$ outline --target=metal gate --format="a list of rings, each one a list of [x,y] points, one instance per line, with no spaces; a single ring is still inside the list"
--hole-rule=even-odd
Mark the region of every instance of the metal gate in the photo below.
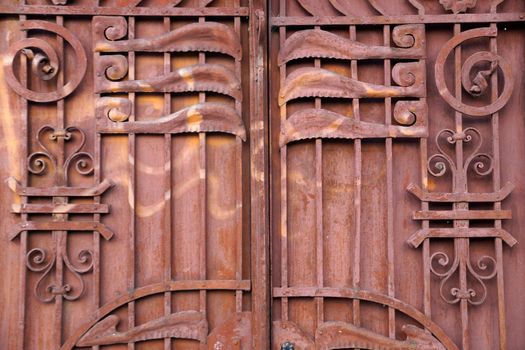
[[[524,252],[519,243],[525,220],[525,140],[524,105],[525,3],[520,0],[85,0],[3,0],[0,5],[1,54],[0,83],[0,178],[7,180],[0,188],[0,265],[5,273],[0,289],[0,349],[342,349],[521,349],[525,347]]]

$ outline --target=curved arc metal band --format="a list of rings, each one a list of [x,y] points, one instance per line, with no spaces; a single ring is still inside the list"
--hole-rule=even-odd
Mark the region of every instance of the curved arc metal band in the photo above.
[[[336,298],[354,299],[376,303],[391,307],[409,316],[418,322],[427,329],[444,345],[447,350],[460,350],[440,327],[421,312],[414,307],[398,299],[381,294],[376,292],[346,288],[332,288],[302,287],[280,288],[278,287],[273,289],[273,298],[286,297],[321,297],[325,298],[329,297]]]
[[[113,311],[126,304],[132,301],[156,294],[167,292],[172,292],[202,290],[226,290],[239,291],[237,290],[247,291],[251,291],[251,280],[182,280],[180,281],[172,281],[164,283],[159,283],[142,287],[121,296],[109,302],[97,310],[92,320],[79,327],[65,342],[59,350],[70,350],[74,348],[78,340],[95,324]]]

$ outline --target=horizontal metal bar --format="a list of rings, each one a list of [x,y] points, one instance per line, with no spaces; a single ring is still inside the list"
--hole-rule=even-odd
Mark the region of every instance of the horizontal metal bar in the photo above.
[[[511,247],[515,245],[517,241],[509,232],[503,229],[493,228],[432,228],[428,229],[421,229],[411,235],[407,241],[410,245],[416,248],[427,238],[500,238]]]
[[[89,203],[81,203],[75,204],[71,203],[65,204],[48,204],[44,203],[42,204],[37,203],[33,204],[12,204],[12,213],[28,213],[51,214],[66,214],[70,213],[91,214],[95,213],[104,214],[109,212],[109,207],[107,204]]]
[[[423,15],[384,16],[356,17],[341,16],[319,17],[271,17],[270,22],[271,26],[275,27],[288,26],[317,26],[321,25],[325,26],[332,25],[375,25],[398,24],[435,24],[458,23],[488,23],[511,22],[520,22],[525,21],[525,12],[518,12],[514,13],[484,14],[467,14]]]
[[[408,191],[417,197],[422,201],[429,202],[493,202],[502,201],[511,193],[514,188],[514,184],[507,182],[499,191],[488,193],[475,192],[469,193],[454,193],[432,192],[423,191],[418,185],[411,183],[407,188]]]
[[[6,182],[11,190],[20,196],[55,197],[53,196],[68,197],[91,197],[101,195],[115,184],[111,181],[106,179],[93,187],[84,188],[86,187],[23,187],[14,177],[9,177]]]
[[[49,15],[49,14],[66,16],[71,15],[80,16],[78,15],[91,16],[99,15],[118,16],[157,16],[161,17],[174,16],[196,16],[200,17],[213,16],[232,17],[249,15],[249,9],[245,7],[232,8],[228,7],[187,8],[181,7],[152,8],[142,7],[104,7],[82,6],[63,6],[41,5],[0,5],[0,14],[27,15]]]
[[[414,220],[487,220],[512,219],[512,212],[508,210],[437,210],[435,211],[418,211],[414,212],[413,217]]]
[[[18,236],[21,232],[26,231],[30,232],[31,231],[97,231],[107,240],[111,239],[113,232],[104,224],[99,222],[83,221],[48,222],[44,222],[26,221],[27,222],[20,223],[13,226],[11,231],[9,234],[9,240],[12,240]]]

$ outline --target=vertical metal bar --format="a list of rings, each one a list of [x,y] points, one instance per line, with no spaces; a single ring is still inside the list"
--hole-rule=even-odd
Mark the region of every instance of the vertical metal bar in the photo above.
[[[355,191],[354,207],[355,213],[355,228],[354,251],[354,259],[352,281],[352,288],[359,288],[360,282],[360,270],[361,252],[360,250],[361,240],[361,168],[362,164],[361,141],[360,139],[355,139],[354,141],[355,165],[355,183],[354,181]],[[358,299],[353,299],[353,322],[356,326],[360,326],[360,303]],[[359,99],[353,99],[352,104],[354,119],[358,121],[360,120]],[[357,60],[351,60],[351,77],[358,80],[357,64]],[[356,25],[350,25],[350,40],[356,40]]]
[[[24,350],[25,346],[25,326],[26,304],[26,293],[27,277],[26,258],[28,243],[28,238],[27,231],[22,231],[20,237],[20,275],[19,284],[20,298],[18,314],[17,340],[17,350]],[[29,140],[28,126],[29,121],[28,114],[28,102],[25,98],[20,98],[21,134],[22,139],[21,146],[21,157],[20,161],[21,171],[21,180],[24,187],[28,186],[27,158],[28,156],[28,138]],[[27,69],[27,59],[25,55],[20,55],[21,62],[20,66],[19,75],[22,86],[26,87],[28,82]],[[28,215],[22,212],[21,217],[22,222],[28,221]],[[19,22],[26,21],[26,15],[19,15]],[[27,37],[27,31],[21,31],[21,40]],[[23,205],[27,203],[27,197],[23,196],[21,199]],[[26,1],[21,0],[22,4]]]
[[[164,135],[164,185],[165,189],[164,196],[164,212],[163,216],[164,224],[164,281],[169,282],[172,278],[172,271],[171,267],[172,259],[172,231],[171,227],[172,213],[171,201],[172,185],[171,181],[172,169],[171,158],[172,136],[169,132]],[[172,309],[171,300],[172,292],[164,292],[164,311],[165,315],[171,314]],[[163,114],[168,116],[171,112],[171,94],[168,92],[164,94],[164,101]],[[164,52],[164,76],[168,75],[171,70],[171,54],[168,52]],[[171,29],[171,21],[170,17],[164,17],[164,30],[167,34]],[[164,338],[164,350],[171,350],[171,337]]]
[[[430,240],[426,239],[423,243],[423,250],[422,248],[423,257],[423,310],[426,317],[431,318],[431,286],[430,255]],[[420,172],[422,188],[426,193],[428,190],[428,172],[427,168],[428,150],[428,138],[420,138]],[[421,210],[425,211],[429,211],[429,202],[421,201]],[[429,220],[422,220],[422,229],[427,230],[429,227]],[[420,98],[420,100],[427,104],[426,97],[424,98]],[[424,13],[424,8],[419,8],[420,14]],[[422,59],[423,66],[426,67],[426,60]],[[429,123],[427,119],[427,128],[429,128]]]
[[[430,240],[426,239],[423,243],[423,250],[422,248],[423,257],[423,310],[425,315],[430,319],[431,317],[431,286],[430,255]],[[428,138],[420,138],[420,172],[422,188],[426,193],[428,190],[428,172],[427,168],[428,150]],[[421,201],[421,208],[424,212],[429,210],[429,202]],[[429,227],[429,220],[422,220],[422,229],[427,230]],[[424,14],[424,9],[422,6],[418,8],[418,14]],[[421,59],[422,64],[426,67],[426,59]],[[420,98],[420,100],[427,104],[426,97],[424,98]],[[429,128],[429,123],[427,119],[427,128]]]
[[[57,288],[63,289],[64,281],[64,258],[67,253],[67,231],[53,231],[52,235],[55,242],[56,251],[55,276]],[[66,152],[64,139],[60,137],[56,140],[58,145],[57,150],[57,166],[55,170],[55,184],[58,186],[67,186],[67,170],[64,166],[65,154]],[[57,348],[61,346],[62,340],[63,300],[63,295],[61,291],[55,295],[55,325],[54,340]],[[64,41],[62,37],[58,35],[56,36],[57,44],[57,53],[58,59],[62,66],[57,75],[57,89],[61,89],[64,84],[65,63],[64,52]],[[60,130],[65,128],[64,98],[57,101],[57,118],[56,129]],[[66,204],[68,199],[67,197],[53,197],[53,204]],[[67,214],[53,214],[53,221],[67,221]],[[56,23],[60,26],[64,25],[62,16],[56,16]]]
[[[267,126],[267,83],[268,72],[265,68],[267,64],[267,55],[268,51],[266,25],[266,0],[249,0],[250,12],[249,34],[250,48],[250,106],[249,127],[250,171],[245,172],[250,174],[250,224],[251,270],[250,277],[252,281],[252,336],[254,349],[270,349],[270,308],[271,294],[270,289],[271,281],[269,277],[270,250],[268,226],[272,213],[268,209],[268,204],[267,200],[269,191],[267,184],[268,161],[267,156],[267,144],[269,135]]]
[[[128,137],[128,149],[129,175],[130,177],[128,193],[128,200],[131,206],[129,248],[129,256],[128,269],[129,267],[128,286],[129,290],[135,290],[135,226],[136,222],[135,218],[136,210],[135,194],[136,176],[136,147],[135,143],[136,139],[135,134],[130,134]],[[129,69],[128,74],[129,80],[135,80],[135,53],[131,50],[128,54],[128,63]],[[128,304],[128,323],[130,328],[135,327],[135,302],[133,301]],[[128,35],[129,39],[135,38],[135,17],[128,17]],[[135,93],[129,93],[128,97],[131,102],[131,112],[129,120],[131,121],[135,121]],[[128,343],[128,350],[135,350],[135,343]]]
[[[316,151],[315,156],[316,201],[316,248],[317,284],[318,288],[322,288],[324,285],[324,258],[323,221],[323,178],[322,165],[323,159],[322,152],[323,148],[321,139],[316,139],[315,144]],[[318,328],[324,321],[324,297],[316,297],[317,319]]]
[[[431,287],[430,264],[430,240],[426,239],[423,243],[423,250],[422,248],[423,257],[423,309],[425,316],[431,319]],[[427,169],[428,149],[428,138],[420,138],[420,164],[422,188],[425,192],[428,191],[428,173]],[[429,202],[421,201],[421,209],[424,211],[428,211],[429,207]],[[429,220],[423,220],[421,225],[424,230],[429,228]],[[424,6],[417,6],[419,15],[424,15]],[[426,68],[426,60],[422,59],[423,64]],[[426,105],[426,98],[421,98],[420,100],[424,101]],[[427,129],[429,126],[427,120]]]
[[[459,285],[462,292],[467,290],[467,262],[469,251],[469,242],[468,238],[457,238],[455,241],[455,248],[456,252],[459,256],[460,261],[459,268]],[[462,346],[463,350],[470,350],[470,344],[468,310],[468,299],[461,298],[460,303],[460,307],[462,334]],[[454,77],[455,81],[455,95],[457,100],[461,102],[462,96],[461,73],[461,47],[457,46],[454,50],[455,57],[454,62],[455,73]],[[453,188],[454,192],[467,192],[466,173],[459,171],[455,173]],[[456,158],[456,164],[459,169],[463,167],[463,140],[457,140],[455,144]],[[455,111],[455,129],[456,133],[463,133],[462,117],[462,113]],[[454,228],[468,227],[468,220],[454,220]],[[454,210],[468,210],[468,203],[454,203]],[[454,24],[454,35],[459,35],[461,32],[461,24]]]
[[[206,157],[206,133],[202,132],[199,135],[199,149],[200,171],[199,175],[200,177],[200,195],[202,206],[201,218],[200,247],[200,280],[206,280],[206,255],[207,253],[206,248],[207,226],[207,180]],[[200,309],[203,314],[206,315],[207,303],[207,294],[206,290],[200,290]],[[205,53],[201,52],[199,54],[199,64],[204,64],[206,60]],[[206,100],[206,94],[203,92],[199,92],[199,103],[204,103]],[[199,23],[205,23],[205,17],[199,17]]]
[[[495,248],[497,275],[498,312],[499,342],[499,346],[500,350],[507,350],[506,322],[505,307],[504,279],[503,272],[503,259],[502,242],[501,238],[495,238]],[[492,114],[492,146],[494,166],[493,171],[493,187],[494,191],[499,191],[501,187],[500,141],[499,128],[499,113]],[[497,101],[498,96],[498,75],[496,70],[491,76],[491,102]],[[497,54],[497,38],[494,37],[490,39],[490,49],[492,53]],[[502,220],[495,220],[495,228],[501,229],[502,225]],[[494,210],[501,210],[501,202],[494,202]],[[497,25],[493,22],[490,26],[492,30],[497,30]],[[491,12],[496,13],[496,7],[491,7]]]
[[[423,243],[423,286],[424,290],[423,295],[423,304],[425,316],[429,318],[431,317],[431,288],[430,257],[430,240],[426,239]],[[421,177],[422,187],[424,191],[428,191],[428,174],[427,170],[428,148],[428,142],[427,138],[420,138],[420,151]],[[421,201],[421,209],[426,212],[429,208],[429,202]],[[423,220],[421,225],[424,230],[429,228],[429,220]]]
[[[323,246],[324,242],[323,237],[323,192],[322,157],[323,143],[322,139],[316,139],[315,144],[315,177],[316,195],[315,199],[316,203],[316,265],[317,269],[316,273],[317,279],[317,284],[318,288],[322,288],[324,285],[324,255]],[[318,328],[324,321],[324,297],[315,297],[316,304],[317,320]],[[315,109],[321,109],[321,98],[316,97],[315,100]],[[317,69],[321,67],[321,59],[315,59],[314,64]],[[315,29],[320,29],[320,26],[315,26]]]
[[[288,286],[288,233],[287,210],[288,206],[287,199],[287,146],[285,145],[281,148],[280,157],[280,177],[281,185],[280,194],[281,198],[280,217],[281,256],[281,287],[284,288]],[[288,298],[284,296],[281,300],[281,317],[283,321],[287,321],[289,317]],[[286,39],[286,27],[279,27],[279,37],[280,47],[283,47]],[[286,64],[282,64],[280,67],[280,87],[284,86],[286,75]],[[286,104],[283,104],[280,109],[280,121],[281,123],[285,121],[287,117]],[[280,16],[282,17],[286,16],[286,0],[280,0]]]
[[[495,241],[496,261],[497,267],[497,276],[498,312],[499,342],[499,350],[506,350],[507,348],[506,321],[505,302],[504,284],[503,269],[503,253],[502,242],[501,238],[496,238]]]
[[[236,156],[235,160],[236,164],[236,171],[235,192],[236,203],[235,207],[236,215],[236,231],[235,235],[236,239],[236,273],[235,280],[242,280],[243,258],[242,254],[243,248],[243,173],[242,169],[243,153],[243,143],[240,138],[236,137]],[[243,292],[237,289],[236,294],[236,312],[242,312],[242,302]],[[241,61],[235,59],[235,73],[237,78],[242,82],[242,68]],[[234,30],[241,41],[241,23],[239,17],[234,17]],[[239,100],[235,100],[235,106],[236,110],[241,116],[243,115],[242,104]],[[234,7],[240,7],[240,0],[234,0]]]
[[[101,280],[100,275],[100,235],[96,230],[93,233],[93,301],[92,301],[95,311],[100,307]],[[100,184],[102,175],[101,172],[101,134],[94,132],[94,184]],[[97,213],[93,215],[94,222],[100,222],[101,218],[101,214]],[[94,62],[97,62],[101,54],[95,51],[93,55],[94,59]],[[101,203],[101,196],[95,196],[92,200],[97,204]],[[100,98],[100,94],[94,94],[95,101]],[[92,346],[92,350],[99,350],[99,346]]]
[[[395,287],[394,278],[395,274],[394,263],[394,240],[393,207],[393,145],[392,138],[385,138],[386,165],[387,189],[386,193],[387,209],[387,250],[388,272],[388,296],[395,297]],[[388,308],[389,328],[389,337],[395,338],[395,309],[391,307]],[[392,98],[385,98],[385,125],[391,125],[392,121]],[[385,86],[391,86],[391,59],[384,59],[384,80]],[[391,29],[389,25],[385,25],[383,29],[384,45],[390,47],[390,41]]]
[[[200,270],[200,279],[205,281],[206,277],[206,233],[207,229],[206,210],[207,212],[206,197],[207,178],[206,169],[206,134],[202,131],[199,135],[199,161],[200,165],[199,169],[200,183],[200,192],[199,190],[201,201],[201,226],[199,235],[200,239],[198,240],[199,244]],[[200,310],[206,315],[206,290],[200,290]]]

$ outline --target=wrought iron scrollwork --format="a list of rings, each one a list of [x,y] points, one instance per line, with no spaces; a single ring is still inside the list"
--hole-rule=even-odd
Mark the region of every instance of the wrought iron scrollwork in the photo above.
[[[93,173],[93,156],[87,152],[81,151],[85,144],[85,133],[80,129],[73,126],[62,129],[57,129],[49,125],[45,125],[38,130],[36,140],[41,149],[30,154],[28,158],[28,170],[35,175],[43,175],[48,168],[48,163],[51,165],[55,175],[59,179],[64,179],[59,181],[68,181],[68,175],[71,170],[75,170],[79,175],[89,175]],[[74,142],[77,144],[73,147],[73,151],[63,159],[59,159],[52,146],[47,142],[52,142],[57,143],[60,139],[63,142]]]
[[[85,290],[84,274],[91,272],[94,266],[94,252],[90,249],[82,249],[72,257],[67,248],[67,233],[71,231],[97,231],[106,239],[110,239],[113,234],[103,223],[88,221],[68,221],[67,213],[85,214],[108,213],[108,205],[91,203],[69,204],[67,198],[76,196],[91,197],[101,194],[111,186],[111,182],[106,182],[92,188],[68,187],[70,173],[74,171],[83,176],[93,175],[94,169],[94,157],[88,152],[84,151],[86,136],[84,131],[75,126],[59,128],[44,124],[36,133],[36,143],[39,148],[27,157],[27,171],[33,175],[52,177],[55,188],[24,187],[11,177],[8,182],[12,190],[22,197],[49,197],[53,199],[52,204],[34,203],[13,206],[13,212],[22,214],[35,213],[53,215],[53,222],[25,220],[14,229],[10,236],[12,240],[21,232],[52,231],[52,249],[36,247],[26,253],[26,269],[40,275],[34,287],[34,293],[37,299],[45,303],[53,302],[57,296],[70,301],[76,300],[82,296]],[[65,147],[65,143],[71,143],[73,147]]]
[[[14,70],[14,61],[20,55],[25,55],[31,63],[31,72],[37,76],[41,80],[48,81],[54,78],[60,69],[64,70],[63,63],[59,61],[59,57],[53,46],[43,39],[37,38],[25,38],[20,40],[15,43],[8,49],[5,60],[5,67],[6,81],[15,92],[22,97],[28,100],[36,102],[50,102],[60,100],[71,94],[78,86],[82,80],[86,72],[87,66],[87,57],[84,49],[78,38],[70,31],[64,27],[51,22],[39,20],[28,20],[20,23],[20,29],[24,31],[41,30],[48,32],[54,33],[64,39],[72,48],[74,52],[76,68],[72,74],[71,79],[64,85],[51,92],[43,92],[32,90],[23,85],[16,76]]]
[[[240,105],[242,98],[241,80],[239,74],[222,64],[202,63],[182,67],[155,77],[139,80],[132,79],[128,76],[129,62],[124,52],[209,52],[223,54],[238,63],[242,58],[241,40],[233,29],[224,24],[216,22],[190,23],[156,37],[126,39],[127,23],[125,17],[96,16],[93,21],[93,32],[96,52],[106,53],[95,58],[95,89],[97,93],[109,94],[98,99],[96,105],[97,131],[103,133],[169,133],[174,134],[190,132],[220,132],[232,134],[246,141],[246,132],[240,111],[224,103],[205,102],[186,107],[173,113],[167,113],[160,118],[143,121],[135,121],[129,119],[133,106],[132,100],[110,95],[114,93],[140,92],[145,93],[157,92],[170,93],[195,92],[215,92],[231,98]]]
[[[484,281],[494,278],[497,272],[496,267],[496,261],[493,257],[486,255],[479,257],[473,265],[468,249],[468,254],[464,262],[468,273],[478,286],[467,286],[465,289],[455,285],[451,287],[447,287],[453,278],[458,272],[462,258],[459,256],[456,246],[452,260],[447,253],[442,251],[434,252],[430,257],[430,271],[437,277],[441,279],[439,292],[442,299],[449,304],[453,304],[458,303],[461,299],[465,299],[472,305],[480,305],[486,300],[487,294],[487,288]]]
[[[464,348],[469,348],[469,306],[479,306],[486,301],[488,294],[487,281],[495,278],[498,285],[498,299],[502,290],[501,277],[496,277],[501,271],[502,241],[511,247],[518,243],[516,239],[502,227],[502,220],[512,219],[512,211],[501,209],[501,203],[512,191],[513,185],[509,183],[500,188],[499,148],[498,112],[509,102],[514,85],[511,67],[506,59],[496,53],[496,43],[497,29],[496,25],[462,31],[460,24],[454,26],[455,35],[442,47],[436,59],[435,70],[436,85],[441,96],[454,110],[455,129],[442,129],[436,136],[434,144],[438,151],[427,159],[426,169],[431,176],[452,179],[452,192],[427,192],[429,181],[424,181],[424,190],[411,183],[408,190],[423,202],[422,210],[414,212],[413,219],[423,221],[422,227],[407,240],[410,245],[417,247],[426,240],[443,239],[453,240],[453,253],[442,250],[433,251],[433,245],[427,242],[428,253],[425,270],[439,280],[439,292],[441,300],[449,304],[458,304],[461,315],[462,341]],[[483,134],[477,127],[463,127],[463,116],[478,117],[492,118],[492,148],[493,154],[483,151]],[[461,44],[477,38],[491,38],[490,51],[478,51],[461,60]],[[494,191],[488,193],[474,192],[469,187],[469,180],[478,177],[488,178],[492,175]],[[474,257],[473,241],[480,238],[493,239],[495,252]],[[445,81],[445,65],[447,58],[453,51],[455,59],[454,95],[448,88]],[[456,13],[465,11],[475,5],[476,1],[462,1],[440,0],[444,7]],[[465,95],[469,94],[471,99],[477,99],[490,91],[486,105],[471,105],[464,102]],[[448,203],[452,210],[430,209],[429,203]],[[483,210],[473,207],[474,203],[491,203],[493,208]],[[503,77],[503,83],[498,83],[498,75]],[[500,323],[503,316],[500,309]],[[498,2],[493,4],[494,9]]]
[[[435,177],[442,177],[448,172],[452,175],[454,193],[444,193],[434,196],[417,189],[412,184],[410,191],[424,201],[441,202],[454,202],[454,207],[452,211],[445,211],[433,210],[416,212],[413,218],[417,220],[448,220],[455,223],[453,228],[429,228],[420,230],[410,237],[409,243],[416,247],[426,238],[464,238],[468,240],[454,240],[454,253],[451,258],[446,252],[440,251],[433,253],[430,257],[430,271],[437,277],[441,279],[440,286],[440,296],[446,303],[454,304],[465,298],[471,305],[479,305],[485,302],[487,291],[484,281],[494,278],[496,271],[496,262],[494,258],[489,256],[481,256],[474,265],[470,259],[470,248],[468,238],[477,237],[500,237],[511,246],[517,242],[506,230],[492,227],[480,228],[469,228],[469,220],[481,219],[488,220],[507,219],[511,217],[510,212],[497,209],[493,210],[469,210],[468,202],[491,201],[501,200],[495,193],[491,194],[473,193],[468,192],[468,179],[469,171],[478,176],[486,176],[492,173],[494,161],[492,155],[480,151],[484,140],[479,130],[470,126],[461,132],[445,129],[438,133],[435,139],[435,144],[438,152],[428,158],[427,167],[430,174]],[[479,290],[464,286],[460,287],[454,286],[447,291],[447,287],[460,268],[464,269],[479,285]],[[451,152],[456,151],[457,142],[463,155],[457,159]],[[469,147],[471,152],[463,154]],[[447,145],[452,150],[447,150]],[[458,198],[453,198],[456,193]]]
[[[85,282],[81,275],[88,273],[93,270],[93,252],[87,248],[79,251],[74,261],[66,254],[60,254],[58,257],[56,249],[49,253],[44,248],[34,248],[26,254],[26,266],[31,271],[40,274],[35,286],[34,291],[35,297],[42,302],[47,303],[54,301],[56,295],[62,295],[63,298],[70,301],[76,300],[82,296],[85,290]],[[52,273],[57,264],[57,259],[61,259],[68,272],[72,274],[75,281],[58,284]]]
[[[465,31],[455,36],[444,45],[437,56],[435,67],[436,84],[438,88],[439,93],[448,104],[457,111],[472,116],[488,116],[501,110],[509,100],[513,90],[514,81],[511,66],[505,58],[495,53],[487,51],[476,52],[465,60],[461,68],[461,78],[463,87],[471,96],[476,97],[481,96],[487,89],[488,85],[487,78],[491,75],[495,73],[499,67],[504,77],[504,85],[503,90],[496,100],[485,106],[475,106],[466,104],[453,96],[447,87],[445,81],[445,61],[452,51],[463,43],[469,40],[482,37],[497,37],[497,28],[488,27],[490,28],[478,28]],[[478,70],[471,79],[474,68],[484,61],[490,64],[488,69]]]
[[[454,179],[462,184],[467,182],[467,174],[470,168],[479,176],[485,176],[490,174],[493,169],[493,158],[489,153],[479,152],[483,142],[482,136],[478,129],[470,126],[459,133],[449,129],[444,129],[438,133],[435,139],[435,143],[439,152],[429,157],[427,164],[428,170],[433,176],[438,177],[443,176],[449,169]],[[452,156],[447,153],[442,144],[444,139],[450,145],[454,145],[459,141],[467,145],[472,143],[473,149],[463,162],[462,164],[456,164]]]

